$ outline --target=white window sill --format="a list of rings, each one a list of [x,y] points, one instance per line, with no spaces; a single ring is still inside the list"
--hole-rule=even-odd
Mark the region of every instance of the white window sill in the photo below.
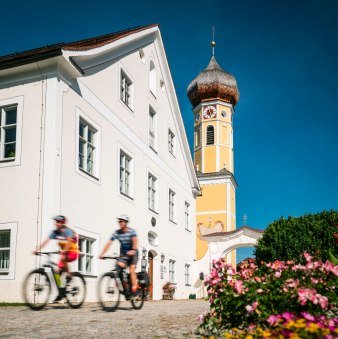
[[[135,204],[134,199],[133,197],[126,194],[120,191],[119,192],[120,197],[127,201],[129,201],[131,203]]]
[[[77,167],[76,172],[76,173],[80,175],[88,180],[89,180],[99,185],[100,185],[100,179],[96,176],[91,174],[84,170],[79,167]]]

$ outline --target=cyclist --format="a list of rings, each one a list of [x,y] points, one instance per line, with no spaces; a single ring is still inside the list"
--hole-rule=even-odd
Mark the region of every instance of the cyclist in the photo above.
[[[76,233],[72,230],[66,226],[66,217],[62,215],[55,216],[53,219],[55,222],[56,229],[50,233],[49,237],[39,246],[37,248],[34,252],[36,254],[52,239],[59,240],[59,246],[61,250],[61,254],[59,264],[58,262],[59,273],[60,277],[63,272],[66,272],[66,282],[68,283],[71,279],[71,274],[69,270],[68,263],[75,261],[78,257],[78,238]],[[60,292],[58,296],[54,301],[56,302],[61,300],[64,296],[65,288],[60,288]]]
[[[137,283],[135,270],[138,259],[138,241],[136,231],[128,226],[129,218],[127,215],[123,214],[117,218],[120,228],[119,230],[116,230],[110,239],[106,244],[103,249],[101,255],[99,256],[101,260],[110,247],[114,240],[119,240],[120,244],[120,256],[118,259],[117,263],[119,267],[124,268],[129,267],[130,276],[131,282],[131,289],[133,296],[137,290]]]

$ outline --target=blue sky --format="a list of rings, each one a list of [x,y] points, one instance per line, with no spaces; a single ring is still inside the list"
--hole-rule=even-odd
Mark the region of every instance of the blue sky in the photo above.
[[[193,136],[193,118],[190,104],[186,96],[187,84],[207,65],[211,55],[210,44],[212,24],[216,29],[216,58],[222,67],[236,76],[242,98],[237,105],[234,124],[235,132],[235,175],[239,185],[237,193],[237,214],[239,227],[244,213],[248,214],[248,224],[253,227],[262,228],[281,216],[294,216],[338,207],[338,158],[337,154],[338,138],[338,19],[338,1],[301,1],[242,0],[238,1],[126,1],[46,1],[6,2],[1,4],[2,15],[0,37],[0,55],[63,41],[70,41],[107,33],[130,27],[159,22],[190,144]],[[250,251],[240,251],[239,257],[246,256]]]

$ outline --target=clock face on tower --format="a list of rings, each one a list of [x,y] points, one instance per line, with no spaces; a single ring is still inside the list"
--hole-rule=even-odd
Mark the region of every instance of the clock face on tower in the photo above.
[[[214,106],[208,106],[206,107],[205,107],[203,111],[203,115],[205,119],[210,119],[216,117],[216,112],[217,114],[216,107]]]

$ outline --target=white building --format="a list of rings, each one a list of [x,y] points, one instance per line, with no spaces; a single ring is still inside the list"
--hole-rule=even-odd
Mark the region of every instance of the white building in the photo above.
[[[199,191],[199,185],[195,174],[183,123],[158,26],[151,25],[72,43],[53,45],[0,58],[0,193],[0,301],[21,301],[21,286],[25,275],[39,264],[40,258],[32,255],[32,251],[51,232],[53,225],[51,217],[57,214],[66,214],[70,226],[75,228],[81,237],[81,257],[72,267],[85,273],[88,286],[87,301],[94,300],[97,276],[110,268],[111,263],[99,261],[97,257],[103,245],[118,226],[115,217],[126,212],[131,218],[131,227],[138,231],[140,252],[144,249],[152,275],[153,299],[162,299],[162,284],[168,281],[177,283],[176,298],[187,298],[193,291],[193,285],[198,277],[198,272],[193,272],[192,267],[195,256],[195,198]],[[51,248],[56,249],[57,243],[52,243]]]

